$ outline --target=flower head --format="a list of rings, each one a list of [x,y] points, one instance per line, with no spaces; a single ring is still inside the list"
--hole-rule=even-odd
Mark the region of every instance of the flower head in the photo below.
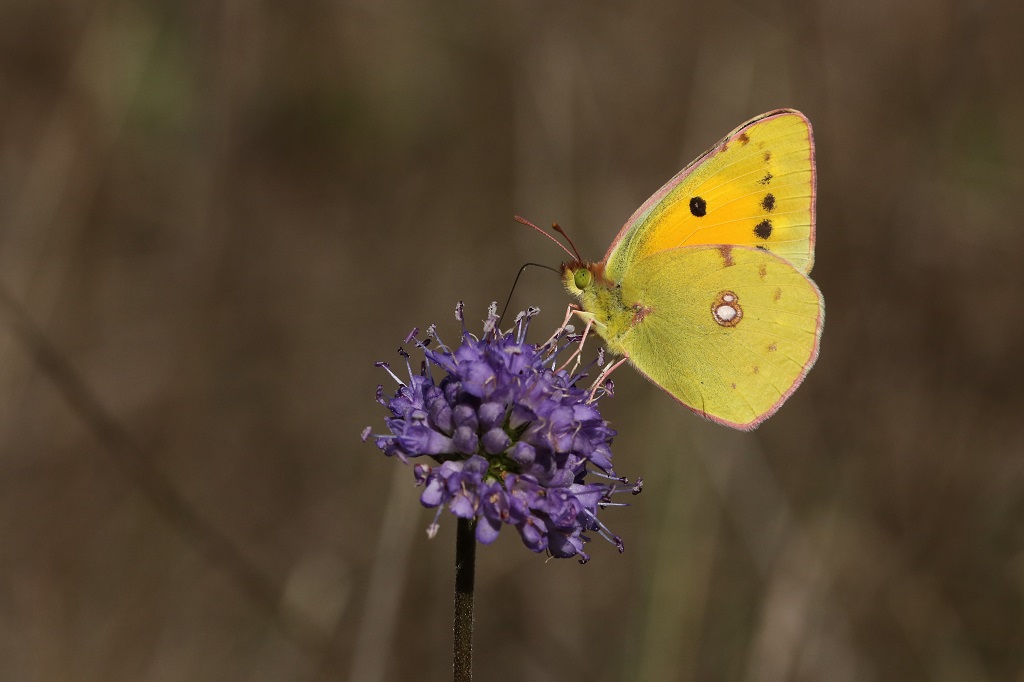
[[[580,555],[582,563],[590,559],[584,551],[585,531],[595,531],[622,549],[622,541],[597,520],[598,509],[611,505],[612,493],[639,492],[642,482],[632,485],[614,475],[610,445],[616,432],[601,417],[596,400],[610,392],[610,385],[590,390],[576,386],[586,375],[555,368],[557,354],[574,343],[564,325],[545,344],[533,345],[524,341],[531,320],[539,310],[532,308],[518,315],[512,330],[501,333],[493,303],[480,339],[467,332],[460,303],[456,315],[463,324],[462,343],[453,350],[441,343],[432,325],[427,331],[428,340],[420,342],[416,329],[405,339],[421,349],[425,357],[419,373],[413,373],[409,354],[400,349],[410,372],[408,382],[398,378],[385,363],[380,363],[400,385],[391,399],[378,386],[377,399],[390,413],[385,422],[390,433],[375,435],[374,442],[386,454],[407,463],[410,458],[425,458],[414,466],[416,482],[424,487],[421,504],[441,511],[444,505],[458,517],[475,520],[476,539],[485,545],[495,541],[503,524],[515,526],[527,548],[562,558]],[[437,516],[427,533],[437,533]],[[369,426],[363,433],[364,440],[371,436]],[[433,372],[444,374],[436,383]],[[589,473],[599,480],[586,482]]]

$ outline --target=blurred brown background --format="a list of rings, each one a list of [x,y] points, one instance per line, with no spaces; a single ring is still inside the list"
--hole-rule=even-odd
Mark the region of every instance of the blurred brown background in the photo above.
[[[363,426],[384,427],[373,389],[392,383],[372,362],[390,358],[410,327],[436,321],[454,337],[453,305],[462,298],[475,325],[491,300],[503,299],[521,262],[561,260],[553,245],[510,220],[514,213],[567,226],[583,253],[598,259],[629,214],[667,178],[739,123],[772,107],[799,107],[815,125],[819,179],[817,279],[829,304],[821,357],[807,381],[777,416],[750,435],[704,423],[625,369],[603,410],[617,428],[616,469],[648,482],[643,496],[603,517],[626,541],[626,554],[595,540],[589,566],[530,554],[510,530],[478,557],[478,679],[717,680],[1015,680],[1024,675],[1024,323],[1018,310],[1024,294],[1024,40],[1024,6],[1014,1],[609,3],[346,1],[326,2],[5,0],[0,18],[0,680],[442,680],[449,677],[454,519],[446,514],[437,540],[425,539],[432,512],[419,508],[411,471],[358,440]],[[539,330],[554,328],[568,301],[554,277],[536,270],[518,288],[513,306],[540,305]]]

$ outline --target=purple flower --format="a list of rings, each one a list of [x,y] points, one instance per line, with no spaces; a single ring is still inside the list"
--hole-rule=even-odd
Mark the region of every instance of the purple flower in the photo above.
[[[596,400],[610,393],[610,387],[582,388],[576,385],[587,376],[556,368],[558,354],[578,341],[563,327],[542,346],[525,342],[530,321],[539,311],[533,307],[516,317],[514,328],[504,333],[497,329],[498,317],[492,303],[481,339],[466,331],[461,302],[455,312],[463,326],[462,343],[454,350],[441,343],[432,325],[427,331],[427,340],[419,341],[415,328],[406,340],[421,349],[425,357],[418,375],[413,372],[409,354],[400,350],[408,368],[409,380],[403,381],[384,363],[379,363],[400,385],[393,397],[387,399],[379,386],[376,400],[390,411],[385,421],[389,433],[373,435],[375,444],[388,455],[407,463],[411,458],[422,458],[413,469],[417,483],[424,487],[420,503],[441,512],[445,505],[457,517],[474,520],[477,540],[485,545],[494,541],[505,524],[515,527],[527,548],[563,559],[578,555],[582,564],[590,559],[584,551],[588,531],[594,531],[623,550],[623,542],[596,518],[600,508],[623,505],[611,502],[612,494],[639,491],[643,482],[631,483],[614,475],[610,445],[616,432],[601,417]],[[427,533],[437,532],[436,516]],[[364,440],[372,436],[369,426],[363,433]],[[437,383],[432,373],[440,371],[443,375]],[[598,480],[585,482],[589,473]]]

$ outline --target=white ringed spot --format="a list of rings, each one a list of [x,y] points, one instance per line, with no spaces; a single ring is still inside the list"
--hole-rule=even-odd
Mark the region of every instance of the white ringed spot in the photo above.
[[[712,316],[716,323],[724,327],[734,327],[740,322],[743,316],[743,312],[738,300],[738,296],[732,291],[726,290],[719,292],[711,306],[711,310]]]

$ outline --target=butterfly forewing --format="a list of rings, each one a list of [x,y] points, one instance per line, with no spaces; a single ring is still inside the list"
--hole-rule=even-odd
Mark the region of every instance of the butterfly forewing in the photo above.
[[[677,247],[710,244],[728,244],[755,247],[781,256],[803,273],[809,272],[813,263],[815,186],[813,140],[810,126],[804,115],[792,110],[781,110],[763,115],[744,124],[668,182],[637,211],[619,234],[606,257],[608,274],[615,280],[622,278],[631,264],[649,255]]]

